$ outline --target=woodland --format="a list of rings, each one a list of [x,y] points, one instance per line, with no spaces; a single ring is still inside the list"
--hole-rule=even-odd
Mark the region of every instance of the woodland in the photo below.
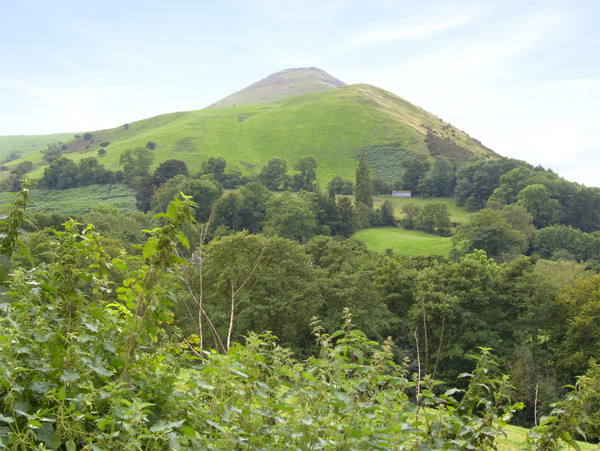
[[[497,449],[507,423],[530,428],[522,450],[581,449],[575,439],[598,443],[600,426],[600,190],[564,180],[550,170],[507,158],[473,158],[460,165],[441,155],[426,160],[415,155],[402,160],[403,172],[393,182],[374,177],[364,150],[359,157],[354,181],[335,176],[322,191],[317,183],[318,159],[310,155],[297,161],[290,175],[285,159],[272,157],[254,178],[229,169],[224,158],[207,158],[199,173],[191,174],[183,161],[172,159],[161,163],[152,173],[153,143],[122,153],[119,171],[106,170],[95,156],[74,163],[51,146],[46,151],[52,161],[37,182],[27,177],[28,166],[20,164],[4,184],[16,192],[2,219],[0,325],[0,446],[9,449],[283,449]],[[137,211],[125,212],[100,202],[84,214],[28,213],[31,191],[123,182],[135,190]],[[452,237],[453,248],[449,256],[376,253],[351,236],[360,229],[383,226],[401,227]],[[452,223],[447,205],[433,202],[422,207],[408,204],[398,211],[389,198],[375,208],[373,194],[390,194],[392,189],[408,190],[422,198],[453,197],[471,213],[464,224]]]

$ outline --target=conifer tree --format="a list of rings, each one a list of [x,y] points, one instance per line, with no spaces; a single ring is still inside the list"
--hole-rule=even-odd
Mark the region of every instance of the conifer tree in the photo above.
[[[355,198],[356,204],[362,203],[371,208],[373,207],[372,189],[372,185],[366,151],[363,150],[361,154],[359,164],[356,171],[356,177]]]

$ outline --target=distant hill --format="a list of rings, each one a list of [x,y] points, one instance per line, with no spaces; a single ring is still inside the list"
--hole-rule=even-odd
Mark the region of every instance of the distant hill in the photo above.
[[[19,154],[19,157],[35,151],[39,151],[45,149],[49,143],[53,143],[64,142],[72,140],[74,135],[71,133],[57,133],[59,134],[41,135],[22,135],[0,136],[0,165],[8,159],[13,159],[11,155]]]
[[[305,94],[311,92],[321,91],[331,89],[345,85],[345,83],[317,68],[312,67],[310,68],[293,68],[274,73],[267,77],[208,106],[207,108],[226,108],[245,105],[269,103],[280,100]]]
[[[398,177],[402,171],[400,164],[405,155],[418,154],[430,159],[436,155],[444,155],[457,164],[476,154],[492,159],[496,154],[468,135],[430,113],[385,90],[366,84],[346,85],[316,68],[282,71],[239,92],[247,94],[243,105],[167,114],[135,122],[111,129],[80,133],[65,143],[64,155],[76,161],[88,156],[96,156],[102,143],[107,154],[99,159],[109,169],[119,169],[119,156],[124,150],[146,145],[149,140],[155,143],[155,166],[168,159],[180,159],[187,163],[191,172],[199,171],[202,161],[219,155],[228,161],[228,168],[238,168],[245,174],[257,174],[272,156],[278,156],[287,160],[289,171],[302,156],[314,155],[318,162],[317,176],[323,188],[335,174],[353,180],[360,151],[366,150],[374,175],[390,181]],[[25,158],[36,165],[32,175],[41,175],[45,164],[38,146],[18,159],[6,164],[8,170]],[[269,93],[273,99],[293,92],[297,94],[268,103],[256,104],[261,95]],[[322,80],[322,90],[315,87],[316,79]],[[310,92],[300,94],[308,88]]]

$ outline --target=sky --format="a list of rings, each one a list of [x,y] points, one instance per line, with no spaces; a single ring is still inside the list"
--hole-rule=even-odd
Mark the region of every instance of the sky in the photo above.
[[[348,84],[365,83],[381,87],[440,117],[502,155],[550,168],[566,179],[600,187],[600,0],[481,0],[477,1],[401,0],[172,0],[168,2],[151,0],[0,0],[0,135],[23,135],[94,131],[165,113],[200,109],[275,72],[292,67],[318,67]]]

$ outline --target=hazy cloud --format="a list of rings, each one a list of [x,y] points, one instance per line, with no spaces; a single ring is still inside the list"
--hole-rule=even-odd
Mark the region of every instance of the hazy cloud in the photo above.
[[[432,23],[404,28],[401,26],[393,27],[384,27],[367,31],[353,37],[334,47],[333,51],[347,51],[365,48],[375,45],[380,45],[398,41],[407,41],[424,38],[441,32],[445,30],[462,26],[469,20],[469,17],[463,17],[436,23]]]

